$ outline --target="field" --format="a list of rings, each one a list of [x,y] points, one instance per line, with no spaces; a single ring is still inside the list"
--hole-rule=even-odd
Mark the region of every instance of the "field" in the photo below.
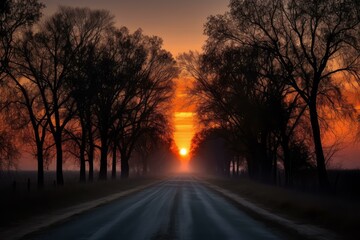
[[[115,193],[136,187],[142,185],[154,182],[161,178],[156,177],[132,178],[125,180],[96,181],[92,183],[78,183],[78,172],[64,172],[65,185],[62,188],[53,184],[55,172],[47,172],[45,176],[45,188],[41,190],[36,189],[36,172],[18,171],[20,172],[9,172],[2,175],[0,187],[1,192],[0,203],[0,210],[1,214],[0,223],[0,230],[11,226],[20,224],[22,221],[34,216],[43,214],[51,211],[68,207]],[[30,179],[30,188],[28,188],[28,179]],[[14,181],[16,181],[16,187],[12,186]]]
[[[289,189],[253,181],[245,177],[233,178],[213,178],[209,177],[205,178],[209,182],[236,193],[249,200],[258,204],[276,214],[287,217],[301,223],[307,223],[317,225],[334,231],[340,235],[352,239],[352,237],[358,235],[358,230],[360,227],[360,199],[359,190],[360,176],[359,171],[334,171],[330,172],[331,178],[337,176],[338,181],[334,192],[328,193],[319,193],[305,184],[301,191],[299,184],[296,189]]]

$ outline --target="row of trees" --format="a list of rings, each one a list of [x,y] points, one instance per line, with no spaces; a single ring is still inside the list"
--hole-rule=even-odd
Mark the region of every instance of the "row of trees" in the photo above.
[[[328,123],[327,119],[333,119],[337,117],[352,117],[355,113],[353,106],[347,103],[344,93],[360,79],[359,69],[360,45],[360,3],[355,0],[321,0],[317,1],[307,0],[230,0],[230,11],[222,15],[210,16],[205,26],[205,32],[208,37],[203,54],[189,53],[181,57],[182,64],[195,79],[194,93],[198,103],[198,115],[210,130],[215,128],[228,143],[228,148],[237,155],[245,156],[249,175],[268,181],[275,178],[279,164],[284,167],[287,185],[291,185],[293,180],[293,172],[301,166],[307,166],[314,158],[320,186],[327,189],[329,185],[322,137]],[[206,140],[210,134],[202,134]]]
[[[129,177],[129,160],[133,152],[152,151],[160,145],[171,146],[171,130],[166,113],[168,109],[168,103],[173,93],[173,79],[178,75],[178,70],[170,53],[162,49],[162,39],[143,35],[140,29],[131,34],[125,26],[119,29],[114,26],[113,18],[108,11],[79,8],[60,7],[56,13],[38,24],[44,5],[35,0],[2,0],[1,14],[1,44],[0,48],[1,58],[0,72],[3,92],[8,93],[3,101],[3,109],[11,122],[11,127],[22,131],[28,142],[33,142],[38,165],[38,186],[44,186],[44,162],[55,157],[57,185],[64,184],[62,165],[64,161],[64,152],[70,153],[78,159],[80,167],[80,181],[86,181],[86,161],[89,167],[89,180],[93,180],[95,154],[99,152],[99,179],[106,179],[108,170],[108,156],[112,155],[112,177],[116,178],[116,166],[118,155],[121,160],[121,176],[125,178]],[[148,169],[144,161],[144,173]]]

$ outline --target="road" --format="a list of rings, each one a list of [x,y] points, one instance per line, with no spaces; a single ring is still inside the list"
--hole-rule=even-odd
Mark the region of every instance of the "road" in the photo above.
[[[212,240],[239,239],[243,240],[250,239],[282,239],[280,235],[262,223],[255,220],[220,196],[207,188],[198,181],[190,177],[179,176],[160,183],[140,192],[96,208],[74,217],[63,223],[33,235],[26,239],[36,239],[43,240],[48,239],[57,240],[89,239],[89,240],[108,239],[140,240],[145,239],[158,240],[183,239],[201,239]]]

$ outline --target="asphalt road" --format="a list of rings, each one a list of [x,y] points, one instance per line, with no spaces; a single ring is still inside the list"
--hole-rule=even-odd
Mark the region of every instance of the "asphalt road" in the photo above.
[[[212,240],[239,239],[243,240],[250,239],[282,239],[280,235],[270,228],[252,218],[234,206],[225,199],[207,188],[191,177],[180,176],[160,183],[145,190],[94,209],[74,217],[65,222],[33,235],[27,239],[72,240],[87,239],[91,240],[102,239],[122,239],[127,240],[158,239],[162,240],[179,239],[201,239]]]

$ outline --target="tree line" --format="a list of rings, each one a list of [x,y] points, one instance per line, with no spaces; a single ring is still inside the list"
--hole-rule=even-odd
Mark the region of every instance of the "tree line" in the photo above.
[[[19,153],[14,146],[16,142],[31,143],[33,153],[37,161],[38,187],[44,186],[44,168],[48,161],[55,158],[56,170],[56,182],[60,185],[64,185],[63,168],[64,158],[70,156],[78,161],[80,168],[80,181],[86,181],[86,164],[88,168],[88,177],[91,182],[94,178],[94,170],[95,154],[99,155],[99,179],[107,179],[109,156],[111,159],[112,177],[116,178],[116,167],[119,157],[121,162],[121,178],[128,178],[130,169],[129,160],[133,154],[143,155],[139,164],[143,165],[143,172],[147,173],[148,167],[147,159],[150,153],[160,149],[164,153],[170,154],[172,134],[169,119],[169,101],[173,95],[173,80],[178,74],[176,63],[171,54],[162,48],[162,40],[158,37],[144,35],[140,29],[132,33],[125,27],[115,28],[113,16],[107,11],[82,8],[60,7],[58,11],[45,19],[41,18],[44,5],[36,0],[7,0],[1,2],[0,11],[0,38],[0,63],[2,126],[0,138],[1,165],[10,164]]]
[[[195,159],[200,156],[205,143],[214,138],[214,134],[225,140],[229,151],[240,159],[244,159],[246,168],[251,177],[267,181],[276,181],[277,170],[282,167],[285,172],[285,184],[292,185],[295,172],[312,167],[316,167],[319,185],[326,190],[330,185],[327,173],[323,142],[323,134],[329,126],[329,119],[342,118],[354,119],[357,110],[346,99],[346,92],[357,86],[360,79],[359,63],[360,51],[360,3],[355,0],[260,0],[230,0],[229,11],[222,15],[210,16],[205,26],[205,33],[208,37],[202,54],[191,52],[180,57],[183,66],[195,79],[193,94],[197,102],[197,114],[206,128],[193,139],[193,152]],[[225,169],[231,167],[226,164]]]

